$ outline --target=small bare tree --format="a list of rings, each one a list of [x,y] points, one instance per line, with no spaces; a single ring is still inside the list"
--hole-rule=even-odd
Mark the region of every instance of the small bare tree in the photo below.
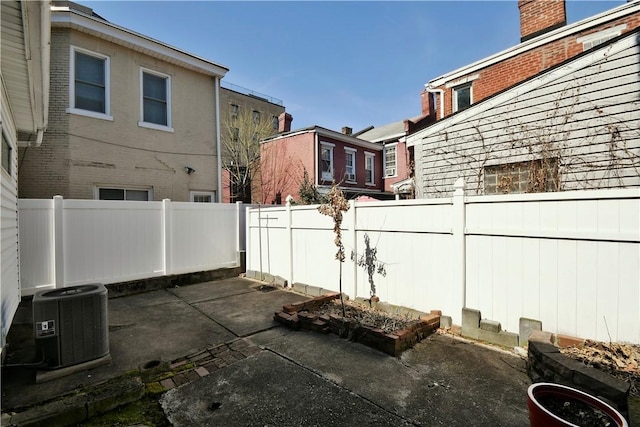
[[[321,214],[329,216],[333,219],[334,225],[333,229],[335,236],[334,242],[338,249],[334,258],[339,261],[339,288],[343,317],[346,317],[342,288],[342,265],[345,259],[344,245],[342,240],[341,227],[343,217],[343,213],[349,210],[349,205],[342,191],[334,181],[327,196],[327,202],[319,206],[318,210]]]
[[[222,168],[229,173],[231,200],[235,201],[252,202],[252,182],[259,173],[260,169],[260,148],[259,141],[270,136],[274,133],[273,123],[269,117],[246,108],[230,110],[228,115],[222,119],[221,134]]]

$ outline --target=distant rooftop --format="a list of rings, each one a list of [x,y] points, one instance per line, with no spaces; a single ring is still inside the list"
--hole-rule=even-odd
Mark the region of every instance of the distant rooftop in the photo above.
[[[227,82],[223,80],[221,82],[221,87],[249,96],[257,98],[277,105],[284,106],[283,100],[264,94],[233,84]]]

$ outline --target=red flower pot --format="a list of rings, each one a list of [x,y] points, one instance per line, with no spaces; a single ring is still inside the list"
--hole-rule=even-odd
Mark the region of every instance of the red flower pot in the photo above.
[[[552,383],[534,383],[528,389],[528,404],[530,424],[531,427],[564,427],[568,426],[577,427],[582,427],[578,424],[575,424],[560,417],[567,414],[560,414],[561,411],[552,412],[555,407],[559,406],[563,409],[567,408],[574,404],[583,408],[596,409],[595,413],[604,413],[614,421],[614,426],[623,427],[629,427],[626,419],[615,409],[605,402],[595,397],[574,388]],[[584,413],[590,411],[581,411]],[[550,406],[552,410],[548,410]]]

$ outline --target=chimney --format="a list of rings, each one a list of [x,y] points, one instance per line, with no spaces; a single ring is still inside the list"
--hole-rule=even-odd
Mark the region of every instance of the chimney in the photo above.
[[[519,0],[518,5],[520,12],[521,42],[525,41],[566,25],[566,9],[564,0]]]
[[[421,100],[422,116],[427,117],[435,116],[434,98],[433,94],[424,89],[421,93]]]
[[[350,127],[345,127],[347,126],[343,127],[342,128],[342,134],[347,135],[351,135],[353,133],[353,129]]]
[[[293,119],[293,117],[289,114],[285,112],[282,112],[278,118],[279,122],[278,127],[278,133],[281,133],[290,132],[291,128],[291,123]]]

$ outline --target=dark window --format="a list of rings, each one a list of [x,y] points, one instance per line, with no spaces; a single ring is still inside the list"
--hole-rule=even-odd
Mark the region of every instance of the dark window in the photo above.
[[[119,189],[117,188],[99,188],[99,200],[119,200],[142,201],[149,201],[149,191],[147,190]]]
[[[144,72],[143,73],[143,122],[152,123],[164,126],[168,126],[168,92],[167,88],[168,78]]]
[[[102,113],[106,113],[106,84],[105,59],[78,52],[75,52],[75,68],[74,72],[75,86],[75,91],[74,108]]]
[[[2,159],[2,167],[10,176],[12,172],[11,164],[12,164],[11,158],[12,156],[12,149],[4,134],[2,134],[2,149],[1,153]]]
[[[454,89],[454,112],[463,110],[469,107],[472,103],[472,86],[471,83],[459,86]]]

